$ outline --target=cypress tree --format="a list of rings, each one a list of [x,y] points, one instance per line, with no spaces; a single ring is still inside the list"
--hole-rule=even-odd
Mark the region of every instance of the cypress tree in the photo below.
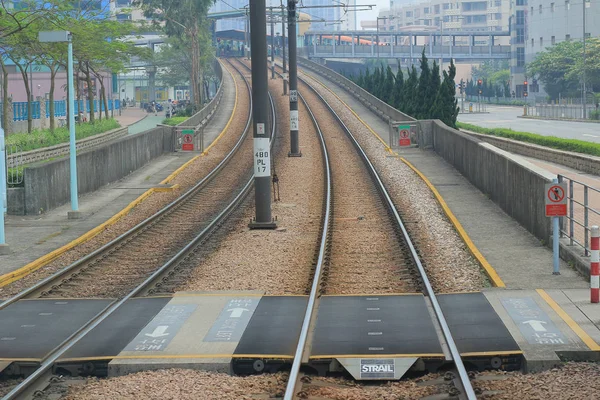
[[[393,104],[394,86],[395,80],[393,72],[389,64],[386,69],[385,79],[382,81],[384,82],[382,90],[383,97],[381,99],[387,103],[387,104],[391,105]]]
[[[369,68],[367,67],[364,79],[364,83],[363,88],[364,89],[369,92],[371,92],[371,86],[372,76],[371,76]]]
[[[392,106],[400,111],[404,111],[404,78],[402,70],[398,62],[399,67],[397,73],[395,77],[393,93],[392,100]]]
[[[431,78],[427,93],[427,100],[429,107],[426,114],[423,118],[431,119],[435,118],[432,113],[434,110],[434,104],[436,97],[441,85],[441,82],[439,66],[434,59],[432,70],[431,68]]]
[[[363,70],[361,70],[355,82],[359,87],[363,87],[364,83],[364,77],[362,71]]]
[[[437,94],[433,109],[435,115],[447,125],[456,129],[456,120],[460,109],[457,106],[457,101],[455,97],[456,92],[456,88],[454,79],[456,74],[456,69],[452,59],[448,72],[443,71],[444,79]]]
[[[428,64],[428,60],[425,54],[425,49],[423,49],[420,65],[421,72],[419,77],[417,93],[417,108],[413,116],[418,119],[422,119],[427,118],[433,99],[428,98],[431,82],[431,72]]]
[[[372,80],[371,85],[369,92],[375,96],[378,97],[378,91],[380,83],[380,72],[379,68],[376,67],[374,72],[372,76]]]
[[[419,79],[416,67],[413,64],[411,68],[408,72],[408,77],[405,83],[404,100],[405,98],[403,112],[411,116],[415,117],[419,107],[418,96],[417,92],[418,88]]]

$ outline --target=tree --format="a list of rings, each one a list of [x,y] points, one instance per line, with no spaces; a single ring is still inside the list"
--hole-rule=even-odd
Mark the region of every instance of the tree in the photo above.
[[[395,75],[394,87],[391,106],[401,111],[404,107],[404,78],[402,68],[399,67],[396,76]]]
[[[566,41],[554,45],[537,54],[536,58],[527,67],[528,76],[537,76],[544,84],[544,89],[552,99],[557,99],[560,95],[565,96],[578,94],[580,80],[573,71],[575,66],[582,57],[582,42]]]
[[[431,81],[426,94],[428,101],[429,106],[426,114],[426,118],[431,118],[431,116],[436,96],[440,89],[441,84],[440,71],[437,61],[434,60],[433,66],[431,72]]]
[[[406,72],[408,72],[408,76],[404,84],[404,96],[405,100],[403,105],[403,109],[399,110],[407,114],[413,116],[418,112],[418,95],[417,91],[418,85],[418,75],[416,67],[412,65],[411,69]]]
[[[394,88],[395,81],[395,77],[393,73],[392,69],[388,64],[386,71],[385,79],[383,82],[383,91],[384,95],[382,99],[384,101],[388,104],[393,104]]]
[[[426,118],[432,105],[435,94],[430,99],[429,95],[431,90],[430,86],[431,82],[431,71],[429,67],[428,59],[425,55],[425,49],[423,49],[420,65],[421,72],[419,77],[417,93],[418,91],[417,108],[414,114],[412,114],[415,118],[420,119]]]
[[[200,109],[202,88],[202,57],[208,57],[207,52],[210,47],[208,37],[208,24],[206,16],[209,8],[215,0],[181,0],[176,2],[171,0],[135,0],[133,4],[141,6],[146,17],[152,17],[157,25],[164,24],[164,29],[167,35],[171,37],[175,36],[183,40],[188,46],[191,61],[190,84],[194,104],[196,109]]]
[[[63,1],[19,0],[19,7],[14,7],[14,1],[0,0],[0,45],[7,38],[24,30],[34,23],[65,8],[66,7]]]
[[[456,129],[456,122],[459,110],[455,96],[456,92],[456,88],[454,79],[456,74],[456,68],[452,60],[447,73],[443,71],[444,78],[437,95],[432,110],[432,118],[436,118],[441,120],[447,125]]]

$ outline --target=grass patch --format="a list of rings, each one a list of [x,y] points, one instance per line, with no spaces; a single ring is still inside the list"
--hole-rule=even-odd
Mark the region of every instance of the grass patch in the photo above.
[[[567,139],[550,136],[546,136],[525,132],[515,131],[511,129],[501,128],[485,128],[470,124],[457,122],[458,129],[466,129],[478,133],[501,137],[548,147],[556,149],[591,155],[596,156],[600,156],[600,143],[596,143],[573,139]]]
[[[37,129],[32,131],[32,133],[18,133],[9,135],[6,139],[6,145],[17,145],[20,151],[28,151],[69,142],[69,130],[65,127],[55,128],[54,134],[48,129]],[[120,127],[120,124],[114,119],[105,119],[91,123],[84,123],[76,125],[75,132],[77,140],[82,139],[109,131]]]
[[[177,117],[167,118],[162,121],[162,124],[173,126],[177,125],[186,120],[190,118],[186,116],[175,116]]]

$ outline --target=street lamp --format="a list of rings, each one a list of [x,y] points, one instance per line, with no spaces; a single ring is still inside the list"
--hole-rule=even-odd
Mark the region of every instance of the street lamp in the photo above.
[[[583,0],[582,4],[583,12],[583,58],[582,81],[582,99],[583,119],[585,120],[587,118],[586,101],[587,103],[586,95],[587,97],[586,88],[586,9],[591,6],[590,0]]]
[[[79,218],[78,207],[78,190],[76,156],[76,152],[74,106],[74,93],[73,70],[73,57],[72,34],[68,31],[39,31],[38,38],[40,42],[68,42],[68,84],[69,120],[70,148],[70,185],[71,205],[72,211],[68,213],[69,218]]]
[[[380,55],[379,46],[379,20],[391,20],[395,19],[395,16],[392,16],[388,17],[376,17],[376,28],[377,32],[376,36],[377,52],[377,57],[378,59]]]

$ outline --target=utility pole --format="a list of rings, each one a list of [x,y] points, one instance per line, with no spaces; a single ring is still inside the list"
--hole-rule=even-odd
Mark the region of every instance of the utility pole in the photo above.
[[[275,79],[274,55],[275,51],[274,26],[274,18],[273,7],[270,7],[270,17],[271,39],[271,79]]]
[[[250,60],[250,42],[249,38],[250,34],[250,17],[249,10],[248,10],[246,15],[245,38],[245,47],[246,45],[245,52],[246,54],[247,60]]]
[[[282,17],[282,47],[283,53],[282,51],[283,61],[283,95],[287,95],[287,81],[285,78],[286,73],[287,69],[286,51],[286,47],[285,18],[285,8],[282,3],[281,7]]]
[[[251,29],[250,33],[251,39],[251,47],[254,56],[252,62],[252,96],[253,108],[252,112],[253,122],[253,148],[255,203],[255,219],[248,225],[252,229],[273,229],[277,227],[272,219],[271,212],[271,156],[270,143],[268,87],[267,56],[266,27],[266,9],[265,0],[254,0],[249,3]]]
[[[296,8],[297,0],[288,0],[288,32],[289,54],[289,72],[290,94],[289,98],[290,102],[290,124],[291,150],[287,155],[291,157],[301,157],[301,153],[299,149],[299,137],[298,101],[297,78],[297,43],[296,20]]]

